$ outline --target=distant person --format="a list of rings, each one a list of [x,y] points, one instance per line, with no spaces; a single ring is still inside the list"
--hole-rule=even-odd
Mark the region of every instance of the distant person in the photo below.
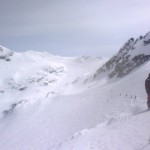
[[[145,81],[145,86],[146,92],[148,97],[147,98],[148,101],[147,102],[148,109],[150,109],[150,72],[149,75],[147,79]]]

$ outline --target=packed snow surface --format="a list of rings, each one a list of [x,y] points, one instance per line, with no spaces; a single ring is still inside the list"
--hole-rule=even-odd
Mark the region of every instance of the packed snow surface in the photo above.
[[[86,57],[85,56],[68,58],[51,55],[45,52],[39,52],[29,51],[22,53],[12,53],[8,62],[4,59],[0,59],[0,149],[3,150],[65,150],[135,150],[150,150],[150,144],[149,139],[150,133],[149,129],[150,119],[150,112],[137,113],[147,109],[146,102],[146,95],[144,87],[144,82],[149,72],[150,61],[133,72],[121,79],[109,80],[105,77],[99,80],[93,80],[90,77],[97,69],[105,63],[107,59],[102,58]]]

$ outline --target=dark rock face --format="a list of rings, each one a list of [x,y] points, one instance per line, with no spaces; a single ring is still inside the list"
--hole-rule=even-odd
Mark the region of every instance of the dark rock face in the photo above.
[[[144,46],[150,44],[150,39],[146,40],[148,41],[144,41]]]
[[[100,68],[97,71],[94,75],[94,77],[98,77],[101,76],[106,75],[110,78],[118,77],[122,77],[125,75],[126,75],[149,60],[150,60],[150,32],[148,35],[147,33],[144,37],[140,36],[139,38],[135,40],[132,38],[129,39],[119,51],[119,52],[108,61]]]

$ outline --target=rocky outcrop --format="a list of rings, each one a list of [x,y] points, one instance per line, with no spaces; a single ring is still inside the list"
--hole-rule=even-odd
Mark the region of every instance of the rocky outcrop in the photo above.
[[[134,40],[134,38],[130,38],[123,46],[115,56],[114,56],[101,67],[95,72],[94,77],[94,78],[97,77],[106,75],[110,78],[118,77],[122,77],[125,75],[126,75],[149,60],[150,60],[150,33],[147,33],[144,37],[142,36],[141,35],[138,39]]]

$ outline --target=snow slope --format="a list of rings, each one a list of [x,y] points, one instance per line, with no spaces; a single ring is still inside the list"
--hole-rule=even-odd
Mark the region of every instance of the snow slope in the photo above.
[[[112,120],[111,123],[106,123],[89,130],[84,130],[77,133],[73,136],[66,142],[62,144],[59,148],[59,150],[149,150],[150,148],[150,138],[149,125],[150,121],[149,117],[150,113],[147,112],[147,113],[137,116],[130,118],[132,117],[124,117],[116,120]]]
[[[54,56],[47,53],[43,53],[31,51],[27,52],[19,53],[14,52],[9,62],[4,59],[0,59],[0,119],[0,139],[1,137],[0,144],[1,149],[12,149],[10,148],[17,149],[51,149],[70,136],[75,132],[87,126],[89,112],[85,112],[86,110],[81,111],[85,115],[80,118],[75,114],[77,111],[80,112],[79,108],[81,107],[81,102],[79,97],[84,98],[82,92],[86,90],[89,87],[84,86],[83,79],[89,74],[94,72],[99,66],[103,64],[106,60],[101,58],[81,57],[75,58],[63,58],[58,56]],[[93,102],[84,100],[87,106]],[[6,48],[3,48],[3,52],[5,53]],[[86,119],[84,122],[84,116]]]
[[[123,78],[123,79],[116,82],[112,84],[112,83],[105,85],[107,87],[103,87],[103,91],[107,90],[108,92],[102,94],[105,95],[105,101],[107,98],[108,103],[103,112],[108,117],[103,122],[90,129],[87,128],[76,133],[65,142],[61,144],[58,150],[150,150],[150,132],[149,128],[150,120],[150,112],[141,112],[147,109],[146,102],[146,97],[144,89],[144,80],[149,72],[150,61],[143,66],[138,70],[134,71],[131,75]],[[100,112],[103,108],[100,107]]]
[[[101,58],[81,57],[67,58],[51,55],[45,52],[44,53],[31,51],[21,53],[17,53],[13,52],[9,62],[4,59],[0,59],[0,142],[0,149],[5,150],[60,150],[89,150],[93,149],[98,150],[107,150],[148,149],[149,139],[150,134],[148,129],[150,121],[149,112],[137,115],[132,115],[146,109],[146,96],[144,88],[144,81],[149,71],[150,62],[148,62],[127,76],[126,76],[121,79],[110,80],[106,77],[100,80],[96,80],[89,82],[85,82],[94,72],[108,60]]]

